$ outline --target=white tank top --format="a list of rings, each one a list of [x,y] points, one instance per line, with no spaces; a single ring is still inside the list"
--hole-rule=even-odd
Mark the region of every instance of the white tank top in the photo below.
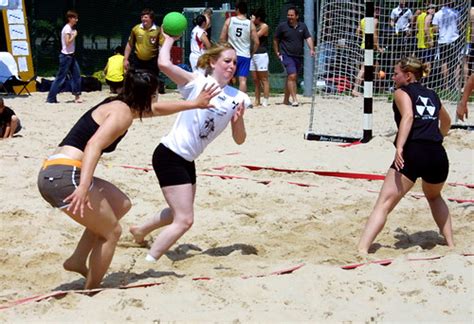
[[[251,38],[250,39],[251,27],[251,21],[248,19],[240,19],[236,17],[231,17],[228,32],[228,38],[229,42],[234,48],[238,56],[246,57],[250,58]]]
[[[199,55],[203,54],[205,50],[205,46],[201,40],[202,35],[207,32],[204,29],[199,26],[195,26],[192,31],[191,34],[191,38],[190,47],[191,53],[193,53]]]
[[[231,120],[239,104],[244,101],[244,107],[247,108],[251,102],[247,94],[240,91],[230,86],[225,86],[217,96],[211,99],[210,103],[214,105],[214,108],[206,109],[195,109],[183,111],[179,113],[171,130],[165,137],[163,137],[161,143],[175,153],[188,161],[194,161],[217,136],[222,133]],[[191,100],[197,97],[204,86],[208,86],[212,84],[217,84],[216,80],[210,76],[205,76],[199,72],[194,72],[198,75],[196,79],[183,86],[177,87],[185,100]]]

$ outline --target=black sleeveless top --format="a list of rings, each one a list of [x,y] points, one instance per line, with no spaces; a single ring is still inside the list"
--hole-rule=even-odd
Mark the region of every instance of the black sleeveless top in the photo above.
[[[408,136],[406,143],[411,142],[421,142],[442,143],[443,137],[439,129],[439,114],[442,104],[436,92],[421,85],[420,83],[416,82],[401,87],[400,89],[406,92],[410,97],[412,102],[413,118],[414,116],[412,127]],[[394,114],[394,118],[398,129],[401,121],[401,115],[394,101],[392,106]],[[395,144],[397,139],[395,138]]]
[[[103,101],[89,110],[80,118],[62,141],[58,146],[61,147],[66,145],[74,147],[82,151],[84,151],[88,141],[96,132],[100,125],[97,124],[92,117],[92,112],[96,109],[101,105],[112,101],[109,97]],[[102,151],[102,153],[109,153],[114,151],[121,140],[126,135],[127,131],[126,132],[115,140],[115,141]]]

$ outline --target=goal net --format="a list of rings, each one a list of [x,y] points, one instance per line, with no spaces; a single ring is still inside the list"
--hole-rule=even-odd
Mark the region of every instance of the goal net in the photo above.
[[[361,0],[350,1],[344,0],[321,0],[317,30],[318,41],[313,74],[313,92],[309,126],[305,138],[310,139],[347,142],[362,138],[363,130],[372,126],[372,116],[368,123],[364,115],[364,105],[373,102],[373,135],[394,133],[393,119],[386,111],[390,109],[394,86],[392,79],[394,63],[404,56],[413,55],[430,64],[431,73],[420,81],[436,91],[449,111],[454,123],[456,107],[461,95],[461,90],[470,71],[467,62],[467,41],[469,37],[469,16],[470,4],[466,1],[452,0],[426,1],[373,1],[375,6],[374,14],[373,87],[371,92],[364,88],[364,69],[365,1]],[[383,119],[376,116],[381,112]],[[399,4],[405,2],[404,6]]]

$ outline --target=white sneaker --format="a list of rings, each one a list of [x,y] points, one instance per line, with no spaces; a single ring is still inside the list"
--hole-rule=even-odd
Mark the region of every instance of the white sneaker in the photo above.
[[[263,98],[262,103],[263,107],[268,107],[268,98]]]

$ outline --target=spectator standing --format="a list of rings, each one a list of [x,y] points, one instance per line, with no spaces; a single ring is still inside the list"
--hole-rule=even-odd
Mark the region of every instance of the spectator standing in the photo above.
[[[59,56],[59,70],[47,96],[47,103],[58,103],[57,99],[57,95],[65,81],[69,72],[71,76],[71,83],[72,93],[75,97],[74,102],[81,103],[82,99],[80,98],[81,92],[81,78],[79,65],[75,56],[75,40],[78,34],[76,27],[78,20],[78,15],[76,11],[72,10],[67,10],[66,17],[67,22],[61,32],[61,43],[62,47]]]
[[[149,9],[144,9],[141,13],[141,23],[133,27],[124,52],[124,62],[123,62],[125,71],[127,71],[130,67],[136,70],[141,69],[148,70],[158,78],[159,72],[157,62],[159,47],[160,28],[154,24],[155,15],[153,10]]]
[[[413,17],[412,11],[406,5],[406,0],[401,0],[396,8],[393,9],[390,15],[390,25],[394,29],[392,45],[392,55],[395,55],[394,59],[396,60],[403,56],[408,56],[412,54],[414,49],[413,44],[412,33],[411,29]]]
[[[247,92],[247,78],[249,73],[251,57],[252,57],[259,46],[259,42],[255,25],[246,17],[248,10],[247,3],[243,1],[239,1],[236,5],[236,16],[227,18],[221,33],[220,38],[220,42],[229,42],[236,51],[237,55],[237,66],[235,74],[239,81],[239,90],[245,93]]]
[[[287,21],[279,24],[274,34],[273,45],[274,52],[284,65],[287,75],[285,91],[283,103],[295,107],[299,106],[297,98],[297,83],[298,73],[301,71],[304,52],[303,48],[305,40],[309,48],[311,56],[315,56],[313,40],[307,27],[303,22],[299,22],[299,10],[295,7],[290,7],[287,11]],[[292,103],[289,100],[291,95]]]
[[[110,88],[110,93],[116,94],[120,92],[123,86],[124,78],[124,51],[122,46],[117,46],[114,51],[114,55],[109,58],[106,66],[104,69],[105,79]]]
[[[5,106],[3,98],[0,97],[0,139],[4,139],[13,137],[13,135],[18,133],[22,129],[21,124],[19,119],[11,108]]]
[[[269,27],[265,22],[266,16],[265,12],[261,7],[254,12],[251,18],[252,22],[255,24],[259,41],[259,46],[251,59],[250,70],[252,74],[255,86],[255,101],[254,106],[258,106],[262,103],[264,107],[268,106],[269,93],[270,89],[269,83],[268,72],[269,59],[268,52],[268,43]],[[261,103],[261,93],[263,89],[263,99]]]
[[[444,5],[439,11],[435,13],[433,20],[433,25],[438,35],[438,45],[441,65],[441,69],[443,76],[442,88],[447,89],[449,88],[449,83],[456,79],[456,82],[459,83],[458,78],[454,76],[459,74],[459,68],[458,61],[453,54],[459,52],[461,48],[461,44],[460,43],[461,39],[458,28],[459,16],[457,11],[449,7],[449,1],[444,0]]]
[[[199,57],[203,54],[205,50],[211,47],[211,44],[207,35],[206,29],[207,25],[207,20],[205,16],[201,14],[196,17],[193,22],[195,26],[191,33],[190,50],[190,54],[189,59],[192,71],[198,71],[197,64]]]

